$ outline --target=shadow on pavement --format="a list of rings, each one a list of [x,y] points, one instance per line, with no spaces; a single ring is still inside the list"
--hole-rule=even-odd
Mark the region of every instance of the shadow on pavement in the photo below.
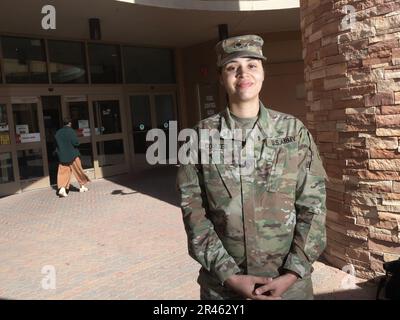
[[[131,192],[123,192],[125,191],[118,189],[120,190],[115,190],[110,193],[113,195],[127,195],[139,193],[137,191]]]
[[[325,293],[321,294],[317,294],[314,296],[315,300],[375,300],[376,298],[377,286],[376,279],[372,279],[374,280],[370,280],[360,283],[356,283],[356,288],[352,289],[332,292]]]
[[[107,178],[108,180],[132,190],[132,192],[127,192],[121,189],[112,190],[111,194],[117,196],[122,196],[137,193],[145,194],[176,206],[179,206],[179,197],[176,186],[176,176],[178,167],[174,165],[165,165],[163,166],[158,166],[150,167],[134,173],[121,175]]]

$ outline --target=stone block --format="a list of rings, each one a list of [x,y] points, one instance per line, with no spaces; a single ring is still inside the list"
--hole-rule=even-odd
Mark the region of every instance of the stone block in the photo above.
[[[365,262],[369,262],[370,260],[370,254],[368,251],[362,250],[357,250],[349,248],[347,248],[346,251],[346,255],[350,258]]]
[[[374,192],[391,192],[392,190],[392,186],[393,182],[391,181],[360,181],[358,187],[361,190],[365,189],[366,190]]]
[[[346,77],[341,77],[337,78],[329,79],[324,79],[324,89],[326,90],[330,90],[335,89],[342,88],[346,87],[349,83],[349,79]]]
[[[397,70],[390,71],[386,70],[385,73],[385,78],[386,80],[393,79],[400,79],[400,70],[397,71]]]
[[[326,76],[342,75],[346,74],[347,70],[347,64],[345,63],[340,63],[342,64],[337,64],[327,67],[326,68]]]
[[[370,158],[373,159],[400,159],[400,152],[395,151],[391,150],[385,150],[372,148],[369,150]]]
[[[400,173],[398,172],[382,171],[374,171],[359,169],[345,169],[343,173],[344,175],[349,176],[354,176],[362,179],[375,180],[400,180]]]
[[[338,132],[320,132],[317,136],[317,141],[320,142],[336,142],[336,144],[339,140]]]
[[[331,44],[320,48],[320,57],[321,59],[325,57],[332,56],[336,56],[339,54],[338,45],[336,44]]]
[[[395,104],[400,104],[400,90],[399,92],[395,92],[394,96]]]
[[[398,138],[396,137],[384,137],[380,138],[374,137],[369,137],[371,138],[366,138],[366,147],[368,148],[381,149],[397,149],[399,145]]]
[[[368,164],[369,170],[388,171],[400,171],[400,159],[369,159]]]
[[[398,129],[393,129],[381,128],[377,128],[376,131],[376,135],[379,136],[400,136],[400,128]]]
[[[397,114],[393,115],[376,115],[376,124],[378,128],[400,128],[400,114]]]
[[[367,126],[374,125],[375,123],[375,115],[373,114],[351,114],[346,116],[346,123],[350,125],[356,125]]]
[[[400,253],[400,246],[398,243],[394,243],[390,241],[386,241],[377,239],[368,239],[368,246],[370,250],[378,252],[393,254],[399,255]]]
[[[365,98],[365,106],[368,107],[387,105],[395,104],[394,103],[394,94],[391,92],[379,92],[379,93],[367,95],[363,98]]]
[[[400,193],[400,181],[393,181],[393,192],[398,193]]]
[[[400,106],[381,106],[381,114],[384,115],[396,114],[400,114]]]
[[[400,259],[400,255],[390,254],[387,253],[383,255],[383,258],[384,262],[388,262],[393,261]]]

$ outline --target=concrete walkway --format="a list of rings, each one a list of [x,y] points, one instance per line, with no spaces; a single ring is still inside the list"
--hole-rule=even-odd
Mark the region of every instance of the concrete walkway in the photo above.
[[[199,265],[188,256],[184,229],[175,186],[176,167],[155,168],[133,175],[125,175],[92,182],[87,193],[80,193],[72,190],[67,198],[58,198],[52,189],[33,191],[0,199],[0,298],[7,299],[199,299],[199,291],[196,281]],[[318,261],[313,274],[316,299],[374,299],[375,287],[358,278],[361,287],[348,285],[347,274]]]

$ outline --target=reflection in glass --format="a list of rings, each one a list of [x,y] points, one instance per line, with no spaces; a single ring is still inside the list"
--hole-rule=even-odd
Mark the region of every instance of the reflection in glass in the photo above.
[[[151,121],[150,100],[148,95],[136,95],[130,97],[131,114],[132,118],[133,126],[133,135],[134,147],[135,153],[145,153],[147,149],[146,135],[148,130],[150,130],[152,127]]]
[[[0,104],[0,145],[10,144],[10,137],[9,130],[7,113],[7,109],[5,104]]]
[[[21,104],[12,104],[13,115],[15,127],[16,139],[17,143],[40,142],[40,136],[38,122],[37,106],[36,103],[25,103]]]
[[[151,129],[151,121],[150,104],[150,100],[148,95],[136,95],[130,97],[131,113],[132,114],[133,128],[134,131],[142,131]]]
[[[114,45],[94,44],[89,44],[88,46],[90,66],[91,80],[92,83],[120,83],[122,82],[119,46]]]
[[[125,163],[123,162],[125,161],[124,156],[124,149],[122,140],[114,140],[108,141],[97,142],[97,146],[99,166],[102,167]]]
[[[0,153],[0,184],[2,183],[6,183],[14,181],[13,167],[12,158],[12,154],[10,153]]]
[[[90,123],[88,105],[88,101],[79,101],[75,102],[69,102],[68,104],[71,118],[72,122],[72,128],[76,130],[78,137],[87,137],[91,135],[90,130]]]
[[[17,151],[20,179],[25,180],[44,176],[43,165],[42,153],[40,149],[31,149],[29,150],[21,150]]]
[[[168,160],[169,154],[169,121],[175,120],[174,106],[174,102],[172,94],[166,94],[164,95],[155,95],[155,102],[156,116],[157,128],[164,130],[166,137],[166,155]]]
[[[58,129],[60,129],[63,125],[62,119],[61,104],[61,96],[41,96],[42,107],[43,113],[45,138],[47,154],[47,159],[49,174],[50,184],[56,184],[57,179],[58,165],[59,164],[58,157],[56,151],[57,147],[55,139],[55,135]]]
[[[93,161],[92,144],[90,143],[83,143],[79,145],[79,151],[81,155],[80,157],[82,164],[83,169],[88,169],[93,168]]]
[[[2,37],[1,40],[3,55],[3,61],[6,83],[48,83],[48,78],[45,53],[43,40],[37,39],[10,37]]]
[[[122,131],[121,126],[120,110],[119,105],[119,100],[110,100],[108,101],[93,101],[93,107],[95,122],[95,128],[96,134],[106,134],[119,133]]]
[[[173,96],[171,95],[156,95],[155,98],[156,115],[157,119],[157,128],[159,128],[164,130],[168,129],[169,123],[169,121],[175,120],[174,111],[174,105]]]
[[[83,43],[77,42],[59,41],[49,40],[48,42],[50,65],[51,78],[53,83],[87,83],[86,72],[86,66],[84,48]]]
[[[123,48],[124,63],[126,82],[129,83],[175,83],[174,65],[173,58],[173,53],[171,49],[155,48],[144,48],[127,46]]]

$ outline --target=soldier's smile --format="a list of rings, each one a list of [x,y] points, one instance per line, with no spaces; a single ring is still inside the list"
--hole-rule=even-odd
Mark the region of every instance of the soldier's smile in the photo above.
[[[248,81],[241,81],[235,86],[238,87],[240,89],[245,89],[250,87],[254,84],[252,82]]]

